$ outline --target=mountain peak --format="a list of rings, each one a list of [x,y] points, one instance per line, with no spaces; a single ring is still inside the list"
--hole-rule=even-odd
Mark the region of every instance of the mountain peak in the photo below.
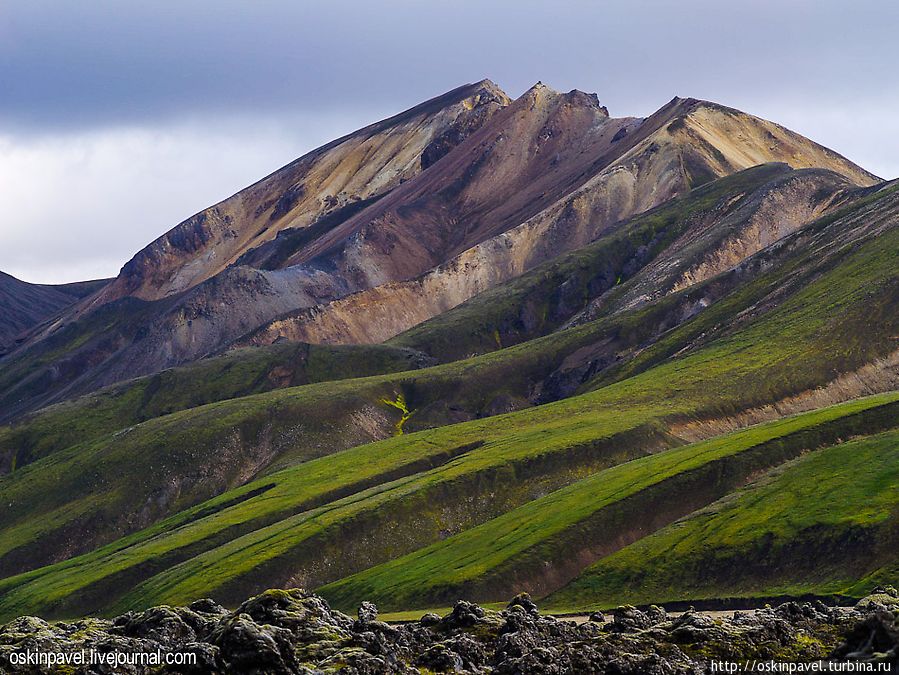
[[[574,89],[564,94],[545,84],[540,80],[522,94],[519,100],[525,101],[533,104],[541,99],[546,100],[562,99],[566,103],[580,107],[593,108],[608,117],[609,113],[606,107],[601,105],[597,94]]]
[[[140,327],[148,337],[135,341],[124,331],[122,340],[133,346],[109,356],[106,346],[84,347],[84,372],[92,372],[95,359],[116,361],[121,371],[106,370],[84,387],[111,383],[120,372],[134,375],[137,362],[147,373],[221,348],[248,331],[246,320],[261,328],[281,316],[331,304],[340,328],[326,330],[300,317],[291,332],[306,341],[381,341],[553,255],[590,241],[613,224],[709,181],[764,162],[784,161],[797,168],[818,167],[834,170],[861,186],[878,180],[833,152],[772,123],[697,99],[677,97],[647,118],[609,118],[597,95],[574,89],[562,94],[539,81],[509,106],[507,96],[488,78],[464,85],[316,149],[235,195],[182,222],[133,257],[113,283],[67,311],[66,316],[83,316],[127,295],[145,301],[165,300],[166,323],[149,319]],[[421,299],[421,284],[399,303],[400,294],[385,285],[419,278],[464,256],[463,266],[434,273],[435,286]],[[234,265],[262,270],[251,282],[223,274]],[[184,342],[169,337],[190,330],[192,340]],[[338,305],[349,294],[373,292]],[[220,274],[221,283],[203,285]],[[196,317],[182,325],[185,312]],[[387,308],[378,316],[371,307]],[[130,318],[120,325],[130,331]]]
[[[545,84],[541,81],[537,81],[536,83],[525,92],[524,96],[531,95],[539,93],[545,93],[558,94],[559,92]]]
[[[607,117],[609,116],[608,109],[600,103],[597,93],[585,92],[577,89],[573,89],[564,95],[567,102],[580,106],[593,108],[602,113]]]
[[[470,97],[480,97],[488,100],[495,101],[504,105],[508,105],[512,100],[500,86],[488,78],[476,82],[465,86]]]
[[[497,94],[506,95],[503,89],[489,78],[485,78],[473,84],[474,87],[481,89],[487,90]]]

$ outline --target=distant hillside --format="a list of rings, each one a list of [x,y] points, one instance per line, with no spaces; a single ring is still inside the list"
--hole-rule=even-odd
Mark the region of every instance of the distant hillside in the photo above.
[[[108,280],[59,285],[41,285],[24,282],[0,271],[0,357],[10,350],[16,339],[39,323],[82,298],[94,292],[106,284]]]

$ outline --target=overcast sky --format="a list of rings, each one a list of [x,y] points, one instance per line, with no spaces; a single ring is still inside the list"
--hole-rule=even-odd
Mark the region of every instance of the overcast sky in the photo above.
[[[710,99],[774,120],[834,149],[885,178],[899,177],[899,3],[892,1],[736,1],[481,0],[233,1],[221,0],[0,0],[0,269],[32,282],[54,283],[114,275],[135,252],[191,214],[227,196],[323,142],[464,83],[490,77],[514,98],[539,79],[557,89],[595,91],[613,115],[648,115],[675,95]]]

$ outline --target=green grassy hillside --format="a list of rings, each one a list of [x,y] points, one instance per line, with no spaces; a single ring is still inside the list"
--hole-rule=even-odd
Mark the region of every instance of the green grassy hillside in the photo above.
[[[544,597],[591,561],[603,556],[728,493],[755,474],[844,437],[899,425],[899,393],[893,393],[787,418],[615,466],[424,549],[326,586],[319,591],[339,607],[349,608],[363,596],[388,609],[440,607],[460,597],[474,597],[488,601],[500,601],[518,590]],[[883,460],[885,473],[873,482],[883,490],[899,468],[895,445]],[[658,595],[658,587],[641,594],[639,580],[616,596],[622,600],[638,597],[641,602]],[[641,554],[646,562],[665,549],[664,541],[653,549],[639,548],[621,567],[625,570]],[[896,433],[878,437],[874,445],[882,451],[899,437]],[[662,567],[645,575],[664,584],[666,570]],[[882,501],[895,507],[899,494],[882,494]],[[584,597],[579,588],[573,588],[570,599]],[[740,568],[732,560],[727,568],[733,573]],[[757,535],[762,519],[749,529]],[[606,588],[619,590],[613,578]],[[871,486],[860,485],[856,497]],[[711,544],[713,552],[724,549]],[[820,503],[814,512],[820,514]]]
[[[570,608],[676,600],[812,594],[842,594],[858,597],[877,582],[894,582],[896,577],[880,576],[881,568],[896,565],[899,548],[899,431],[894,430],[839,444],[801,457],[748,486],[594,564],[572,582],[546,600],[549,605]]]
[[[387,607],[428,606],[464,592],[483,599],[508,592],[497,580],[540,592],[548,583],[533,572],[535,560],[544,560],[549,548],[564,560],[572,541],[584,541],[585,528],[609,527],[609,516],[632,528],[634,522],[608,506],[617,504],[641,514],[661,499],[672,504],[655,524],[656,528],[687,510],[709,503],[757,471],[840,437],[892,425],[897,420],[899,393],[870,397],[632,461],[627,456],[646,434],[612,434],[586,448],[573,440],[597,435],[599,425],[530,429],[531,436],[506,437],[503,444],[461,445],[445,453],[433,440],[412,445],[402,439],[363,446],[278,473],[217,498],[84,556],[0,582],[0,611],[13,614],[39,607],[42,615],[71,616],[88,611],[110,612],[157,602],[180,602],[208,594],[230,602],[258,588],[287,581],[287,574],[299,575],[306,561],[304,584],[312,587],[443,538],[448,530],[462,533],[323,590],[341,606],[353,604],[352,597],[371,596]],[[566,445],[533,456],[534,435]],[[467,514],[459,503],[462,494],[477,498]],[[570,473],[552,480],[566,466]],[[644,535],[652,530],[641,520]]]
[[[83,442],[171,413],[211,403],[281,388],[413,369],[428,364],[428,359],[411,350],[380,345],[348,346],[311,345],[299,343],[286,343],[263,347],[238,349],[219,356],[108,387],[95,393],[49,407],[15,424],[0,428],[0,473],[12,471],[30,462],[71,445],[73,439]]]

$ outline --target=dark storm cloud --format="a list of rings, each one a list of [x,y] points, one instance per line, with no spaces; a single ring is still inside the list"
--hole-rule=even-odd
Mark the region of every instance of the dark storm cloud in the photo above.
[[[320,143],[462,84],[489,77],[515,97],[539,79],[559,90],[595,90],[614,115],[647,115],[675,95],[710,99],[777,121],[842,153],[883,177],[899,176],[899,86],[894,69],[899,60],[899,3],[766,0],[741,1],[457,0],[282,0],[0,0],[0,268],[36,282],[112,275],[138,249],[192,213],[228,195]]]

